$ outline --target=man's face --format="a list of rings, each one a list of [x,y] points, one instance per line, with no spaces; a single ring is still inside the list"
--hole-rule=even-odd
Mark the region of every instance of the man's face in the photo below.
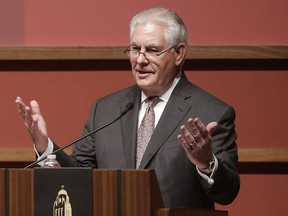
[[[166,91],[179,71],[179,70],[176,64],[176,57],[177,55],[174,49],[170,49],[170,50],[157,57],[153,59],[148,59],[142,53],[136,58],[130,60],[132,68],[134,78],[137,84],[147,96],[151,96],[160,95],[165,91]],[[159,52],[169,48],[168,44],[165,37],[165,27],[161,25],[155,23],[147,22],[149,23],[140,24],[136,25],[133,33],[131,37],[131,44],[136,47],[142,52],[146,53],[146,50],[155,50]]]

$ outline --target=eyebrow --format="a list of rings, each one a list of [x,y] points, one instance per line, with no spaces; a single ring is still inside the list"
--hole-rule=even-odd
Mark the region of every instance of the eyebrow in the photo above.
[[[146,48],[155,48],[159,49],[160,47],[161,46],[151,43],[153,44],[149,44],[145,46],[143,45],[139,45],[135,42],[132,42],[130,45],[141,47],[144,46]]]

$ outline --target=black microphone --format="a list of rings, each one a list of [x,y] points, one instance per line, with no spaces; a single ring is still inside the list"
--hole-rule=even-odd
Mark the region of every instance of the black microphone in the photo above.
[[[55,154],[62,150],[63,150],[72,145],[97,132],[103,129],[117,121],[125,115],[126,115],[127,112],[133,109],[134,105],[132,102],[130,102],[126,104],[126,106],[119,116],[115,119],[100,127],[77,139],[56,150],[50,154]],[[46,159],[48,157],[46,156],[30,164],[23,168],[25,169],[30,168],[34,166],[38,163]]]

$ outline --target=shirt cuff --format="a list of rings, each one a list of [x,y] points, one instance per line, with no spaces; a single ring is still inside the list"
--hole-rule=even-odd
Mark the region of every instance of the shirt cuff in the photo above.
[[[54,146],[52,141],[48,138],[48,144],[47,148],[43,154],[41,156],[36,149],[35,144],[34,145],[34,150],[37,156],[37,160],[40,160],[53,152]],[[37,164],[42,167],[44,166],[45,160],[44,160],[42,161],[41,161],[38,163]]]
[[[210,175],[208,174],[206,174],[200,171],[200,169],[196,166],[198,174],[202,177],[202,178],[208,185],[209,186],[211,187],[214,183],[214,178],[213,180],[214,175],[218,168],[218,161],[215,155],[213,154],[214,159],[215,163],[212,171]]]

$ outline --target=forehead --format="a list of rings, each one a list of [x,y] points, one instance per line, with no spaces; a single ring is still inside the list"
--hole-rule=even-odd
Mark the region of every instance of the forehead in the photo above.
[[[131,43],[135,43],[135,44],[147,46],[148,45],[159,45],[159,46],[163,45],[163,47],[167,43],[165,35],[165,30],[166,30],[165,26],[158,23],[152,22],[145,22],[147,23],[139,24],[135,25],[134,31],[130,39]]]

